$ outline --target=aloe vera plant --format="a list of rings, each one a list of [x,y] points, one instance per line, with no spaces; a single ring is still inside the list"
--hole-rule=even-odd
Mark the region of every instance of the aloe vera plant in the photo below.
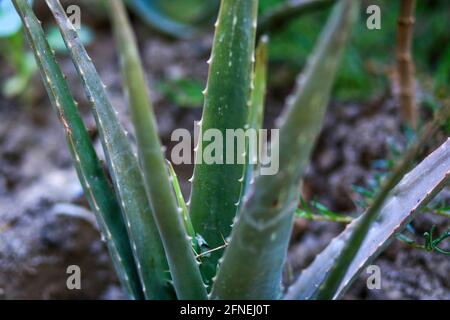
[[[366,213],[356,220],[318,256],[289,289],[282,288],[281,278],[294,217],[299,201],[299,186],[324,117],[336,71],[358,9],[358,2],[350,0],[337,1],[315,49],[277,124],[279,131],[277,140],[273,135],[269,152],[279,154],[279,172],[265,176],[250,161],[250,146],[246,144],[243,152],[235,146],[225,146],[218,153],[232,153],[234,157],[245,161],[226,164],[196,162],[190,201],[185,202],[174,169],[166,161],[157,132],[157,125],[134,35],[121,0],[107,0],[120,59],[124,85],[137,140],[138,154],[134,153],[96,69],[58,0],[45,0],[55,18],[92,107],[112,182],[108,182],[77,109],[77,105],[39,23],[26,0],[12,0],[21,18],[51,101],[61,121],[80,181],[105,238],[115,267],[124,287],[132,299],[338,299],[361,271],[448,181],[450,168],[450,140],[446,142],[407,174],[424,142],[437,130],[436,123],[427,128],[383,186]],[[223,134],[229,129],[262,128],[266,87],[268,38],[262,37],[256,50],[258,0],[222,0],[218,17],[209,67],[200,132],[214,129]],[[197,161],[210,144],[199,139]]]

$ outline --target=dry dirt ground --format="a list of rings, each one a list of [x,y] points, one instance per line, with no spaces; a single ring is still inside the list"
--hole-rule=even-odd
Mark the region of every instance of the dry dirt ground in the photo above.
[[[0,97],[0,299],[117,299],[124,298],[92,216],[88,209],[71,163],[60,126],[37,77],[34,84],[37,88],[33,104],[19,101],[8,101]],[[387,94],[370,104],[332,104],[306,179],[304,192],[317,197],[332,209],[355,215],[354,194],[351,188],[353,184],[364,185],[369,177],[372,161],[387,158],[389,141],[403,145],[405,140],[400,133],[395,104]],[[382,268],[382,290],[366,290],[364,274],[345,298],[392,299],[450,299],[450,258],[413,249],[396,241],[374,262]],[[147,38],[146,31],[139,29],[141,50],[151,86],[159,80],[186,77],[201,80],[206,79],[208,53],[211,39],[207,37],[197,42],[173,42],[153,36]],[[297,221],[289,253],[288,263],[294,278],[343,227],[336,223]],[[111,39],[104,35],[98,35],[95,42],[89,49],[124,124],[132,132],[121,90],[121,82]],[[193,129],[193,121],[200,119],[201,109],[179,109],[156,91],[152,89],[161,137],[170,150],[170,134],[173,129],[181,127]],[[61,61],[99,150],[92,118],[87,114],[88,106],[70,61],[61,55]],[[432,224],[438,224],[441,231],[449,227],[449,221],[424,213],[413,223],[419,234],[429,229]],[[72,264],[80,265],[82,272],[82,290],[69,291],[66,287],[66,267]],[[281,94],[271,93],[269,99],[266,126],[271,127],[275,116],[280,111],[283,101]],[[182,181],[188,181],[192,168],[182,167],[177,170]],[[183,182],[183,190],[187,194],[190,186]],[[5,77],[8,71],[2,70],[0,76]]]

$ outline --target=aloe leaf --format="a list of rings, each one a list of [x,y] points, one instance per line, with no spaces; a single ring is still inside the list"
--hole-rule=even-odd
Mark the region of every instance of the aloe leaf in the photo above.
[[[153,208],[153,212],[159,229],[166,253],[175,289],[179,299],[206,299],[206,290],[202,281],[199,268],[180,214],[184,209],[178,206],[169,177],[170,177],[163,154],[161,143],[158,136],[156,122],[146,84],[145,77],[139,55],[135,38],[121,0],[110,0],[111,16],[114,26],[115,34],[122,63],[122,72],[129,100],[132,120],[135,127],[140,161],[144,176],[145,187]]]
[[[263,127],[265,101],[267,86],[268,53],[268,46],[269,38],[266,36],[262,36],[256,50],[256,60],[253,74],[254,82],[254,90],[252,91],[251,104],[249,112],[249,127],[257,132]],[[251,181],[255,177],[258,166],[256,159],[250,159],[250,157],[257,157],[257,154],[252,154],[247,146],[247,152],[246,163],[247,167],[245,173],[245,177],[243,185],[243,195],[247,192]],[[265,147],[258,138],[258,147],[261,148]]]
[[[26,0],[14,0],[14,4],[24,23],[27,36],[42,75],[47,92],[63,126],[71,155],[86,197],[97,219],[102,234],[107,245],[116,270],[124,287],[132,298],[137,299],[144,298],[138,275],[121,210],[113,189],[109,183],[101,164],[96,154],[73,97],[70,92],[69,87],[52,51],[46,39],[40,24]]]
[[[177,199],[178,207],[181,208],[184,225],[187,231],[188,236],[194,238],[195,238],[195,231],[193,227],[192,222],[190,218],[187,206],[182,193],[178,178],[174,169],[170,161],[167,161],[170,175],[170,179],[172,183],[172,186],[175,193]]]
[[[404,177],[396,187],[391,192],[389,198],[384,201],[378,217],[371,226],[356,254],[347,267],[344,277],[330,298],[338,298],[342,296],[359,274],[370,263],[388,246],[398,233],[402,232],[414,218],[420,210],[424,206],[447,184],[450,178],[450,138]],[[300,277],[290,288],[286,295],[285,299],[309,299],[317,297],[318,290],[325,282],[330,272],[335,266],[337,261],[347,246],[352,243],[352,236],[360,227],[361,223],[367,216],[367,212],[348,226],[346,230],[333,240],[323,252],[319,254],[311,265],[303,271]]]
[[[145,297],[149,299],[173,299],[173,292],[170,283],[170,275],[164,250],[145,190],[143,180],[136,157],[134,155],[129,141],[106,94],[106,90],[91,60],[81,42],[76,31],[66,15],[58,0],[48,0],[47,3],[55,18],[78,73],[82,79],[83,86],[91,103],[108,165],[116,192],[119,198],[123,214],[126,221],[128,232]]]
[[[352,228],[351,236],[340,253],[338,258],[334,259],[333,267],[329,271],[317,291],[315,298],[320,299],[329,299],[333,298],[348,269],[370,229],[373,222],[377,217],[387,199],[392,193],[392,189],[398,184],[405,174],[410,168],[422,148],[439,130],[442,124],[448,117],[450,109],[444,106],[436,115],[435,119],[424,128],[419,138],[408,150],[390,175],[386,180],[367,211]],[[393,198],[397,197],[397,193],[393,192]],[[414,212],[416,207],[412,208],[410,213]]]
[[[252,103],[250,108],[249,119],[250,127],[257,130],[261,129],[263,125],[265,100],[267,88],[268,56],[268,46],[269,38],[266,36],[262,36],[260,40],[256,52],[256,60],[254,72],[254,89],[252,92],[252,97],[251,99]]]
[[[443,118],[439,116],[426,127],[418,140],[407,152],[388,178],[384,181],[382,186],[369,208],[356,225],[349,240],[342,251],[323,283],[320,287],[316,297],[318,299],[332,299],[346,273],[349,265],[350,265],[372,224],[378,215],[382,207],[392,190],[400,181],[407,171],[409,170],[422,147],[429,141],[438,130]],[[444,115],[449,111],[444,107],[438,115]]]
[[[206,148],[214,142],[207,143],[203,141],[196,148],[196,158],[190,204],[190,214],[196,233],[203,237],[211,250],[224,245],[223,239],[229,236],[233,219],[236,215],[239,204],[243,180],[245,155],[236,155],[238,149],[236,144],[231,148],[226,149],[226,129],[243,129],[248,123],[248,111],[251,102],[252,70],[254,55],[256,20],[258,0],[222,0],[218,19],[216,23],[216,29],[211,56],[208,62],[210,66],[207,86],[204,92],[205,96],[204,108],[200,128],[201,136],[211,129],[219,130],[223,138],[223,148],[217,152],[222,154],[223,163],[205,163],[202,156]],[[211,278],[215,275],[217,262],[222,254],[222,250],[216,250],[202,260],[201,269],[205,281],[209,286]],[[233,164],[226,164],[227,155],[234,155]]]
[[[152,0],[127,0],[127,5],[146,23],[152,27],[162,32],[167,35],[177,38],[189,38],[193,36],[198,31],[193,27],[187,24],[178,22],[172,19],[163,12],[156,1]]]
[[[357,1],[343,0],[338,2],[320,38],[318,45],[311,58],[294,94],[289,100],[287,109],[280,123],[279,143],[272,144],[272,152],[279,152],[279,172],[275,175],[258,175],[247,194],[232,233],[231,240],[226,250],[216,279],[213,286],[212,297],[220,299],[273,299],[281,297],[281,277],[291,231],[294,212],[298,202],[298,185],[305,169],[315,140],[320,130],[335,75],[357,7]]]
[[[337,0],[288,0],[276,7],[272,10],[263,15],[258,24],[258,34],[261,35],[267,33],[273,33],[280,29],[295,18],[297,18],[302,15],[322,9],[327,8]]]

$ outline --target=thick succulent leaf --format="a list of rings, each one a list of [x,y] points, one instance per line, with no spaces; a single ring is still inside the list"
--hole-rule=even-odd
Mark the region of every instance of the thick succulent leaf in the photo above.
[[[437,117],[425,127],[419,138],[407,151],[403,156],[387,179],[383,183],[379,191],[375,197],[366,213],[362,216],[345,246],[323,283],[319,288],[316,297],[318,299],[329,299],[333,298],[338,287],[357,252],[372,224],[378,215],[383,205],[393,189],[400,181],[413,164],[423,146],[434,136],[441,126],[442,119],[447,119],[446,115],[448,112],[448,108],[443,108],[437,113]]]
[[[39,22],[30,7],[25,0],[14,0],[17,10],[24,22],[26,33],[43,78],[47,92],[63,126],[71,154],[86,197],[97,219],[102,235],[106,241],[109,251],[120,280],[130,296],[135,299],[144,298],[138,275],[121,210],[113,189],[109,183],[101,164],[96,154],[80,115],[77,109],[77,105],[70,92],[69,87],[43,32]]]
[[[254,90],[252,91],[251,104],[249,115],[249,123],[250,127],[257,130],[261,129],[263,125],[264,113],[264,109],[267,87],[268,58],[268,45],[269,39],[267,36],[263,36],[260,40],[256,52],[256,61],[254,71]]]
[[[339,298],[345,292],[362,270],[376,258],[391,242],[412,220],[422,207],[428,203],[448,182],[450,177],[450,138],[425,159],[402,179],[400,183],[392,191],[389,198],[385,201],[378,217],[372,225],[356,255],[349,265],[342,282],[334,294],[334,298]],[[309,299],[314,297],[346,246],[349,242],[353,233],[364,217],[364,215],[348,225],[346,230],[333,240],[323,252],[319,254],[311,265],[303,271],[300,277],[290,288],[286,295],[285,299]]]
[[[177,200],[178,207],[181,208],[181,213],[186,230],[189,237],[195,238],[195,231],[193,227],[192,222],[190,218],[188,209],[182,193],[180,184],[179,183],[178,178],[172,164],[168,160],[168,166],[173,189],[175,193]]]
[[[273,33],[284,26],[288,23],[302,15],[331,6],[336,0],[289,0],[284,2],[270,11],[265,14],[260,20],[258,24],[258,36],[266,33]]]
[[[173,290],[170,284],[170,274],[164,250],[145,190],[143,180],[138,163],[127,137],[107,96],[105,88],[91,60],[81,42],[76,31],[66,15],[58,0],[48,0],[47,4],[55,17],[78,73],[82,79],[83,86],[92,105],[95,118],[102,142],[103,147],[116,192],[120,200],[122,211],[127,224],[128,232],[145,297],[151,299],[173,299]]]
[[[121,0],[110,0],[111,18],[113,22],[117,42],[122,63],[122,72],[129,100],[132,119],[136,133],[140,161],[144,176],[144,180],[147,194],[151,201],[153,211],[165,249],[175,289],[179,299],[206,299],[206,290],[202,281],[199,268],[180,213],[184,212],[183,207],[179,206],[169,178],[170,177],[163,154],[161,143],[158,136],[156,123],[135,38]]]
[[[266,92],[267,88],[268,56],[268,46],[269,38],[266,36],[262,36],[260,40],[256,52],[256,60],[253,74],[254,82],[254,90],[252,91],[251,104],[249,112],[249,128],[254,129],[257,133],[263,126]],[[245,194],[249,187],[250,183],[257,173],[256,171],[259,166],[254,159],[250,159],[250,157],[257,157],[257,154],[253,155],[248,146],[247,149],[245,178],[243,184],[243,189],[242,193]],[[261,143],[258,137],[258,148],[267,147]]]
[[[280,123],[279,143],[271,143],[273,153],[279,151],[279,172],[275,175],[258,175],[244,199],[244,204],[233,229],[231,240],[225,254],[213,287],[212,297],[220,299],[268,299],[281,298],[281,277],[291,231],[294,212],[298,202],[298,188],[301,177],[306,167],[315,140],[320,130],[327,105],[335,73],[337,69],[357,6],[357,1],[341,0],[336,6],[321,36],[317,47],[313,54],[294,94],[289,100],[287,109]]]
[[[226,138],[226,129],[244,129],[248,121],[252,83],[252,69],[254,57],[256,19],[258,0],[222,0],[219,15],[217,22],[211,57],[209,61],[210,66],[207,86],[204,92],[205,96],[205,103],[200,127],[201,135],[211,129],[219,130],[222,136]],[[207,143],[203,141],[196,148],[196,164],[194,172],[190,206],[191,217],[196,233],[205,240],[210,249],[217,248],[224,245],[223,239],[229,236],[233,219],[236,215],[240,200],[244,170],[245,155],[237,154],[237,144],[227,150],[224,138],[223,149],[217,152],[223,156],[224,164],[216,163],[206,164],[202,156],[208,146],[214,142]],[[211,278],[215,275],[217,262],[224,251],[217,250],[202,259],[201,270],[205,281],[209,286]],[[233,164],[225,164],[227,153],[235,155]]]

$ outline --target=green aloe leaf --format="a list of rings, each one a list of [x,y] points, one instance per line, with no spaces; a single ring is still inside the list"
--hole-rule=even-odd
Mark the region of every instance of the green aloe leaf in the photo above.
[[[254,129],[258,135],[260,129],[262,129],[263,125],[266,93],[267,89],[268,55],[268,45],[269,39],[266,35],[260,38],[256,53],[256,60],[253,74],[254,90],[252,91],[251,104],[249,112],[249,128]],[[243,184],[243,195],[247,192],[250,184],[256,175],[256,171],[259,166],[256,162],[258,157],[257,150],[250,151],[247,145],[247,150],[245,178]],[[266,147],[258,137],[257,141],[258,148]],[[255,159],[251,159],[252,156]]]
[[[357,7],[358,2],[350,0],[342,0],[337,3],[303,75],[299,79],[298,86],[293,96],[289,99],[287,109],[280,121],[279,142],[271,143],[271,151],[276,154],[279,149],[279,172],[275,175],[258,175],[247,194],[232,233],[231,240],[226,250],[213,287],[212,297],[220,299],[275,299],[281,297],[281,277],[291,231],[294,213],[298,203],[298,189],[301,177],[307,165],[314,142],[320,131],[337,67],[344,48]]]
[[[113,262],[122,284],[132,298],[141,299],[143,294],[138,275],[121,210],[113,189],[109,183],[94,149],[87,131],[82,120],[66,80],[46,39],[40,24],[26,0],[14,0],[14,4],[24,23],[27,36],[42,75],[47,92],[63,126],[71,155],[86,197],[97,219],[102,235],[106,241]]]
[[[391,242],[414,218],[418,213],[448,182],[450,178],[450,138],[445,143],[432,153],[404,177],[396,187],[390,192],[389,197],[385,200],[378,216],[365,236],[355,255],[346,266],[346,272],[336,288],[328,295],[323,291],[318,295],[320,289],[333,271],[346,248],[356,246],[352,236],[361,228],[361,221],[367,220],[368,212],[354,221],[319,254],[311,265],[303,271],[299,278],[290,288],[285,297],[287,299],[340,298],[356,278]]]
[[[268,59],[268,48],[269,38],[266,36],[262,36],[260,40],[256,52],[256,60],[254,72],[254,89],[252,92],[252,104],[250,108],[249,117],[249,123],[251,128],[258,130],[262,128],[263,124],[264,114],[264,110],[267,87]]]
[[[193,242],[196,235],[189,214],[187,206],[182,193],[180,184],[179,183],[178,178],[174,169],[170,161],[167,161],[170,175],[170,179],[172,183],[172,186],[176,196],[178,205],[182,212],[181,213],[186,230],[189,237],[193,238]]]
[[[196,159],[190,204],[190,214],[196,233],[204,239],[211,250],[224,245],[223,239],[229,236],[233,220],[237,212],[239,205],[243,180],[245,155],[238,154],[236,145],[227,149],[225,141],[226,129],[243,129],[248,123],[248,110],[250,106],[251,89],[253,85],[251,79],[254,56],[256,20],[258,0],[222,0],[212,49],[207,87],[204,92],[205,98],[203,114],[200,127],[201,135],[211,130],[218,130],[223,138],[223,148],[215,151],[221,156],[223,161],[205,164],[203,155],[206,148],[211,146],[214,141],[199,143],[196,149]],[[201,270],[205,281],[209,286],[211,278],[215,275],[217,262],[222,254],[223,250],[214,250],[209,256],[205,256],[202,261]],[[227,155],[234,155],[233,164],[226,164]]]
[[[357,254],[369,231],[390,195],[397,201],[400,191],[391,191],[400,181],[413,164],[419,152],[423,147],[438,131],[441,126],[441,123],[448,119],[449,108],[443,108],[437,115],[436,119],[428,124],[424,129],[419,139],[411,146],[388,178],[384,181],[382,186],[366,213],[360,218],[353,228],[354,230],[332,267],[321,284],[315,298],[320,299],[332,299],[334,296],[347,272],[350,265]],[[416,194],[415,200],[419,197],[423,197],[423,201],[427,201],[434,190],[422,190],[423,194]],[[411,214],[419,208],[416,201],[416,206],[412,207],[408,212]],[[422,171],[430,173],[425,166]],[[441,172],[441,175],[447,173],[449,168],[447,166],[447,171]],[[411,196],[409,192],[406,197]],[[404,214],[405,209],[401,210]],[[410,191],[409,187],[405,188]],[[399,203],[407,202],[406,200]],[[439,175],[439,172],[435,174]]]
[[[206,299],[206,290],[202,281],[199,268],[180,213],[184,212],[183,207],[179,207],[169,178],[170,177],[163,154],[161,143],[158,136],[155,118],[146,83],[141,61],[139,55],[135,38],[121,0],[110,0],[111,16],[114,26],[115,34],[122,63],[122,72],[129,100],[132,120],[135,128],[137,140],[139,157],[144,176],[145,187],[153,208],[153,212],[160,232],[169,264],[174,286],[179,299]]]
[[[145,297],[149,299],[173,299],[173,290],[170,284],[170,274],[164,250],[148,199],[145,191],[143,178],[140,171],[137,159],[133,153],[130,143],[125,132],[120,124],[116,113],[107,96],[105,87],[102,82],[76,31],[58,0],[46,1],[56,20],[77,71],[80,76],[87,95],[91,103],[108,165],[127,225],[128,232]]]

